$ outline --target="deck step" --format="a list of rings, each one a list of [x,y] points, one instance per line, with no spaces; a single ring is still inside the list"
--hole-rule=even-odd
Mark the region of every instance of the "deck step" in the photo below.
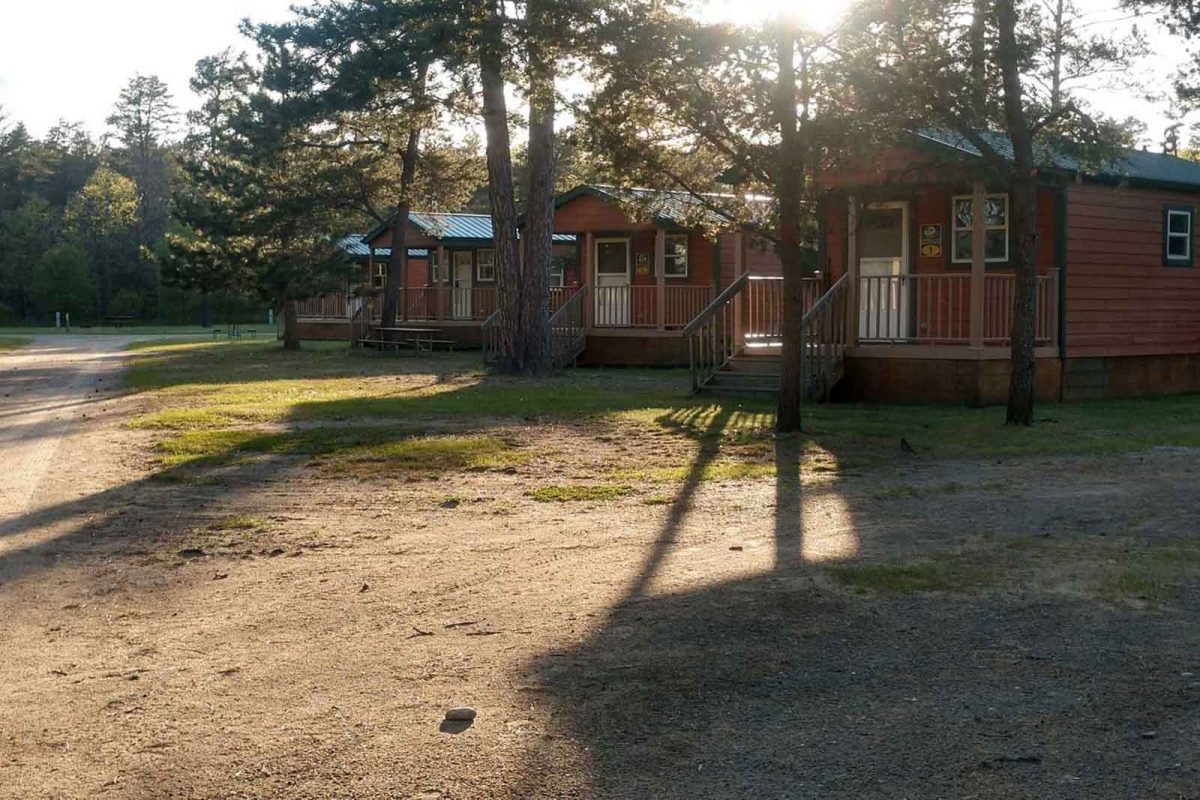
[[[709,385],[735,387],[763,387],[777,391],[780,381],[780,373],[761,373],[719,372],[713,376]]]
[[[778,387],[766,387],[714,385],[711,384],[700,388],[700,392],[706,394],[713,394],[725,397],[750,397],[762,399],[771,399],[778,396]]]
[[[743,374],[773,375],[777,377],[780,373],[780,360],[778,356],[744,356],[740,355],[732,358],[726,365],[723,371],[727,372]]]

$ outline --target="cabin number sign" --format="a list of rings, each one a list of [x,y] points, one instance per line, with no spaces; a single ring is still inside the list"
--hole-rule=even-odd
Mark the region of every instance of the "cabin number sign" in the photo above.
[[[922,256],[929,257],[937,257],[942,255],[942,224],[922,224],[920,228],[920,252]]]

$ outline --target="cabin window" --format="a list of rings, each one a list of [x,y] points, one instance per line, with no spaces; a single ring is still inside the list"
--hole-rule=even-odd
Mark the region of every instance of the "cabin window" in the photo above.
[[[666,242],[664,269],[664,276],[669,277],[688,277],[688,237],[684,235],[665,236]]]
[[[1007,194],[989,194],[984,196],[985,222],[985,262],[1007,262],[1009,258],[1009,207]],[[973,198],[969,195],[952,197],[953,212],[952,262],[957,263],[971,263],[973,259],[972,247],[973,211]]]
[[[477,268],[478,280],[481,282],[494,282],[496,278],[495,263],[495,251],[492,249],[481,249],[477,251]]]
[[[1171,266],[1191,266],[1193,262],[1193,238],[1194,208],[1177,206],[1165,208],[1164,231],[1164,264]]]
[[[439,267],[438,258],[440,250],[429,250],[429,263],[428,272],[430,285],[436,285],[438,282]]]
[[[554,256],[551,260],[549,274],[549,285],[553,288],[560,288],[564,287],[566,270],[569,259],[567,256]]]
[[[386,285],[387,273],[387,262],[375,262],[375,270],[373,278],[373,286],[376,288],[381,288]]]

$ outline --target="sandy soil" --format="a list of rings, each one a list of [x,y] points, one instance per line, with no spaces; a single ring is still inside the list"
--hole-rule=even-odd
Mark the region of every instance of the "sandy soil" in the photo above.
[[[1093,592],[1083,563],[1118,561],[1129,548],[1194,536],[1200,513],[1193,451],[1162,450],[1120,458],[970,463],[913,462],[903,473],[864,473],[814,488],[783,478],[736,483],[686,482],[666,505],[647,505],[641,495],[603,503],[539,504],[524,496],[530,486],[587,475],[592,465],[614,457],[613,436],[585,425],[509,430],[525,443],[561,454],[506,472],[336,478],[300,460],[262,459],[225,469],[204,483],[168,483],[150,478],[149,435],[122,426],[141,400],[110,396],[117,340],[0,356],[2,383],[0,574],[0,798],[114,798],[237,797],[272,798],[1200,798],[1200,588],[1185,585],[1163,605],[1104,601]],[[859,595],[834,581],[823,565],[909,558],[935,552],[1006,565],[1001,578],[962,591]],[[444,709],[463,704],[479,709],[467,728],[442,724]],[[621,459],[665,446],[649,440],[622,442]],[[879,491],[896,485],[917,487],[910,496]]]

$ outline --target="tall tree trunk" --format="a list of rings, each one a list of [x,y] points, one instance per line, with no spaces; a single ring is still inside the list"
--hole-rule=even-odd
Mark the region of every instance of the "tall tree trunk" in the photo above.
[[[781,137],[780,156],[774,180],[776,193],[780,204],[777,251],[781,262],[783,278],[783,332],[780,387],[778,401],[776,429],[781,432],[798,431],[801,426],[801,368],[802,348],[801,323],[803,314],[801,265],[799,247],[801,221],[800,212],[802,196],[803,151],[797,123],[797,95],[795,61],[795,29],[791,25],[780,23],[777,33],[776,52],[779,73],[774,98],[774,110]]]
[[[300,340],[298,319],[297,302],[289,299],[282,301],[282,312],[284,326],[283,350],[294,351],[300,349]]]
[[[211,327],[211,315],[210,298],[207,291],[202,291],[201,295],[200,310],[200,323],[201,327],[207,328]]]
[[[1058,113],[1062,104],[1062,64],[1064,53],[1065,19],[1065,0],[1057,0],[1056,5],[1052,13],[1053,31],[1052,39],[1053,63],[1053,70],[1051,78],[1051,89],[1050,114]]]
[[[416,124],[409,132],[403,157],[398,200],[391,230],[391,241],[382,315],[382,324],[385,328],[394,326],[398,315],[402,291],[407,287],[407,227],[412,209],[412,187],[419,157],[422,128]],[[418,100],[423,102],[429,65],[423,62],[418,66],[417,87]],[[406,308],[403,316],[407,317]]]
[[[547,29],[551,12],[549,0],[528,0],[527,9],[529,74],[530,90],[529,150],[530,174],[526,222],[523,240],[524,254],[522,305],[523,337],[518,343],[524,348],[518,359],[526,372],[539,373],[551,368],[552,346],[549,319],[549,275],[552,257],[554,214],[555,135],[554,124],[556,107],[554,58],[547,53]]]
[[[522,305],[523,283],[518,248],[510,142],[503,72],[503,29],[502,0],[484,0],[487,8],[481,27],[479,55],[483,113],[486,141],[486,154],[493,233],[493,243],[497,276],[499,322],[497,349],[500,369],[523,370],[524,336]]]
[[[1011,332],[1011,373],[1007,412],[1007,424],[1032,425],[1035,396],[1036,361],[1035,355],[1037,279],[1036,248],[1037,191],[1033,155],[1033,135],[1024,108],[1016,30],[1017,16],[1012,0],[997,0],[998,58],[1003,81],[1005,121],[1014,154],[1011,199],[1012,251],[1011,256],[1015,277]]]

